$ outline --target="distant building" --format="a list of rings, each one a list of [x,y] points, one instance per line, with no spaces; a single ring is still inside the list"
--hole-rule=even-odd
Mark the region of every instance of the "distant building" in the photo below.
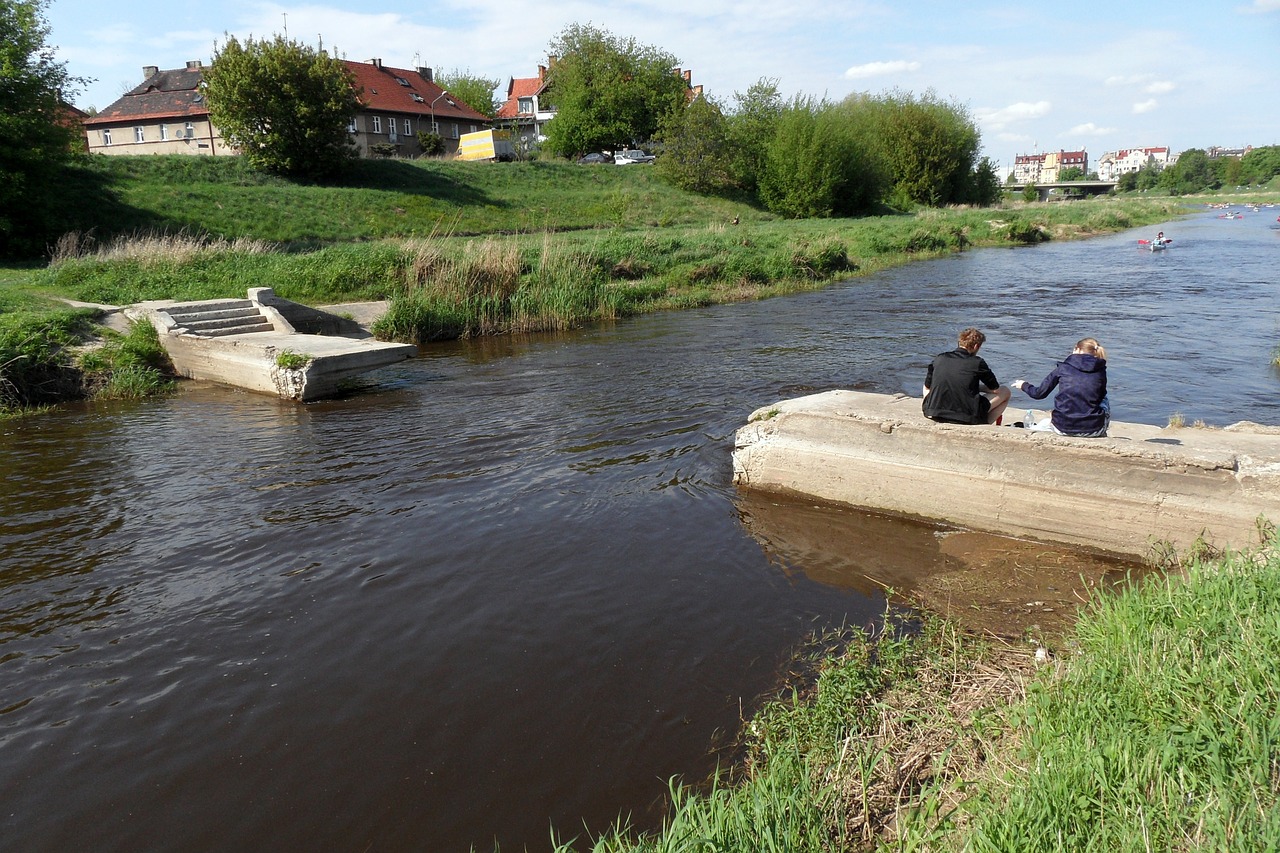
[[[162,71],[155,66],[143,67],[144,81],[94,117],[84,120],[90,154],[167,154],[226,155],[237,154],[212,123],[200,86],[204,69],[200,60],[193,60],[182,69]],[[399,69],[384,66],[379,58],[365,63],[342,60],[356,81],[361,106],[348,131],[362,156],[387,153],[411,157],[423,153],[416,136],[418,132],[435,132],[445,140],[446,154],[456,154],[460,135],[490,127],[493,121],[435,85],[431,68]]]
[[[1252,145],[1241,148],[1226,148],[1215,146],[1208,147],[1205,151],[1209,159],[1216,159],[1224,157],[1242,158],[1254,149]]]
[[[1088,156],[1086,151],[1060,151],[1016,156],[1013,174],[1014,181],[1021,184],[1034,183],[1054,183],[1058,181],[1058,175],[1064,170],[1071,167],[1080,168],[1084,173],[1088,173]]]
[[[1098,160],[1097,171],[1099,179],[1105,181],[1114,181],[1127,172],[1136,172],[1149,163],[1162,168],[1172,163],[1168,147],[1146,147],[1142,148],[1121,149],[1117,151],[1104,153]]]

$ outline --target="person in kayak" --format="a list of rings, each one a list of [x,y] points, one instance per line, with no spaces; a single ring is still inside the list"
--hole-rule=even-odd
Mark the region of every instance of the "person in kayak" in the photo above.
[[[1066,435],[1084,437],[1105,437],[1109,428],[1110,410],[1107,394],[1107,366],[1105,349],[1093,337],[1080,340],[1065,361],[1059,363],[1040,385],[1033,385],[1019,378],[1010,384],[1037,401],[1043,399],[1057,388],[1051,419],[1034,427]]]
[[[1001,386],[985,360],[976,355],[987,337],[978,329],[970,327],[963,330],[958,337],[958,345],[955,350],[937,355],[929,366],[924,384],[923,414],[933,420],[945,423],[972,424],[997,424],[1011,396],[1010,388]]]

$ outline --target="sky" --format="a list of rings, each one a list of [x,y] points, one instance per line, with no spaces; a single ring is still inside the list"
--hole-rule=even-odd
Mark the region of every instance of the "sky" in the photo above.
[[[785,97],[801,95],[838,100],[857,92],[929,92],[965,107],[981,131],[983,152],[1008,172],[1017,154],[1086,149],[1092,165],[1103,152],[1136,147],[1202,148],[1280,145],[1280,0],[1176,0],[1160,3],[1079,0],[1073,3],[835,0],[610,0],[384,0],[377,4],[347,0],[296,4],[247,0],[178,4],[153,0],[46,0],[49,41],[71,75],[92,79],[73,100],[81,108],[103,108],[143,80],[142,67],[179,68],[195,58],[208,64],[228,33],[242,40],[281,34],[357,62],[379,57],[389,67],[464,71],[499,81],[503,93],[510,77],[534,77],[554,38],[571,23],[589,24],[671,53],[710,97],[732,109],[736,95],[763,78],[774,81]]]

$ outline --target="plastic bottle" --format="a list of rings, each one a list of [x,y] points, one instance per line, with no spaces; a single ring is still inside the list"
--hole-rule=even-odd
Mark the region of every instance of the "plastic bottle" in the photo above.
[[[1033,410],[1027,409],[1025,413],[1023,422],[1026,428],[1030,429],[1035,424],[1035,418]]]

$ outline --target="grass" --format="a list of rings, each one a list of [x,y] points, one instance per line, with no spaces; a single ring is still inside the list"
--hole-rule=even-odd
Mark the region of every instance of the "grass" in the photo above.
[[[770,702],[745,728],[746,757],[741,766],[697,789],[672,782],[670,809],[661,831],[637,835],[622,822],[593,840],[556,840],[559,853],[588,848],[599,853],[740,850],[831,851],[857,850],[1263,850],[1280,844],[1280,680],[1274,663],[1280,655],[1280,553],[1269,543],[1256,550],[1190,554],[1180,571],[1089,602],[1059,656],[1038,664],[1030,646],[962,635],[950,624],[929,619],[920,631],[846,635],[839,653],[823,653],[818,677]]]
[[[299,370],[305,368],[312,360],[312,356],[295,352],[287,349],[278,353],[275,360],[276,366],[282,369],[289,370]]]

